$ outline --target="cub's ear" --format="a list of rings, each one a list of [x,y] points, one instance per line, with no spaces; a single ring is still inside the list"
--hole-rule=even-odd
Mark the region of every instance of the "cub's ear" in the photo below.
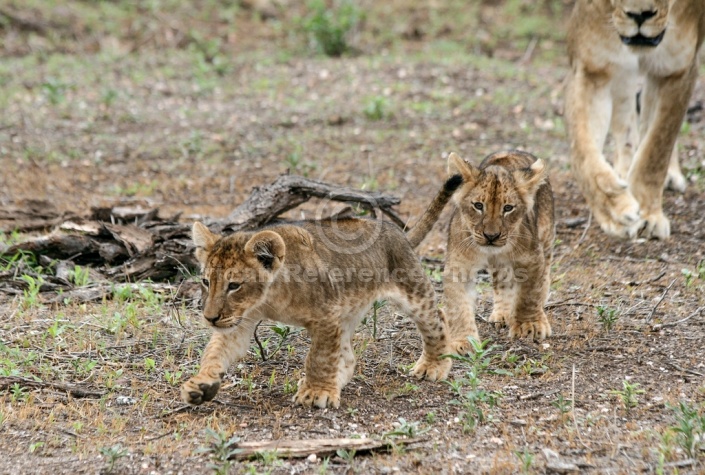
[[[200,264],[205,264],[208,254],[214,243],[218,240],[219,236],[211,232],[206,226],[199,222],[194,222],[192,229],[192,239],[196,247],[195,255]]]
[[[275,272],[281,267],[286,251],[286,247],[284,242],[280,235],[272,231],[266,230],[256,234],[245,244],[245,252],[252,255],[260,264],[266,270],[270,272]]]
[[[451,152],[448,158],[448,173],[450,176],[459,175],[463,178],[463,183],[474,183],[481,173],[479,169],[462,159],[460,156],[453,152]]]
[[[523,169],[514,171],[514,176],[518,186],[524,190],[529,195],[533,196],[537,192],[539,187],[546,181],[547,175],[547,171],[545,163],[542,159],[537,159],[530,167]]]

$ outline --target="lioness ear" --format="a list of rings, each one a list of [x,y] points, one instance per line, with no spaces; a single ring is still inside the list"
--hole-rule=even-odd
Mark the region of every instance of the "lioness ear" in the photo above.
[[[208,253],[212,247],[214,243],[218,240],[219,236],[211,232],[206,226],[199,222],[194,222],[192,229],[192,239],[196,247],[195,255],[197,260],[203,265],[206,262]]]
[[[547,171],[545,166],[545,162],[541,159],[537,159],[529,168],[514,171],[514,175],[518,185],[524,189],[528,194],[533,196],[541,185],[545,182],[547,175]]]
[[[463,177],[463,182],[470,183],[474,183],[480,174],[480,170],[467,162],[454,152],[451,152],[448,158],[448,174],[452,176],[455,175],[459,175]]]
[[[254,235],[245,245],[245,252],[254,256],[257,260],[267,271],[274,272],[281,267],[286,251],[286,247],[284,242],[280,235],[272,231],[262,231]]]

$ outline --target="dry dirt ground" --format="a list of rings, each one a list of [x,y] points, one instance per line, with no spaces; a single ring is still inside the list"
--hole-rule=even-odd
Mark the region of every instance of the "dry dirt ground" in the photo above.
[[[194,372],[208,336],[194,301],[174,299],[174,287],[129,290],[117,283],[112,298],[100,303],[47,305],[44,295],[0,295],[0,381],[15,381],[0,391],[0,473],[446,473],[705,473],[705,323],[704,126],[695,108],[680,137],[680,157],[691,181],[685,194],[666,193],[665,207],[673,226],[669,241],[625,242],[607,238],[590,218],[571,175],[560,103],[567,66],[562,39],[567,2],[411,2],[361,2],[366,15],[351,37],[352,51],[337,59],[315,53],[303,28],[309,11],[297,2],[196,2],[191,10],[175,1],[152,1],[139,8],[128,2],[4,2],[0,8],[0,164],[0,205],[5,206],[42,198],[60,209],[81,213],[93,206],[126,202],[158,206],[165,217],[182,211],[181,221],[223,217],[247,196],[254,185],[269,183],[286,170],[331,182],[392,193],[403,200],[397,211],[413,223],[445,177],[445,157],[452,150],[476,162],[492,151],[519,147],[548,160],[556,199],[557,236],[548,311],[555,334],[543,344],[512,340],[486,322],[492,304],[487,282],[481,280],[478,322],[487,351],[479,361],[456,361],[448,383],[418,382],[407,375],[420,350],[419,337],[409,320],[387,306],[367,318],[354,339],[359,364],[337,411],[293,407],[291,399],[309,343],[306,332],[263,325],[257,333],[267,359],[255,342],[247,358],[231,369],[216,400],[191,410],[179,401],[179,385]],[[420,438],[415,444],[372,455],[347,451],[314,460],[278,458],[268,451],[258,458],[227,463],[221,449],[232,435],[246,441],[343,437]],[[443,257],[446,215],[419,250],[432,263]],[[101,276],[77,273],[75,285],[89,285]],[[692,103],[705,100],[705,82],[701,77]],[[29,238],[6,231],[2,245]],[[315,202],[290,216],[310,216]],[[2,272],[13,272],[5,255]]]

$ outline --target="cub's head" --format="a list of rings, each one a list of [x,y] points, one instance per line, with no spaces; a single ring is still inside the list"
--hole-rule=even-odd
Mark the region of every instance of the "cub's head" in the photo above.
[[[201,266],[202,274],[202,298],[204,317],[210,326],[220,329],[228,329],[237,326],[249,310],[264,300],[269,286],[281,267],[285,256],[286,248],[282,237],[273,231],[265,230],[254,234],[248,233],[236,233],[225,238],[212,233],[203,224],[195,222],[192,229],[192,237],[196,248],[195,255]]]
[[[488,252],[499,251],[503,246],[516,240],[521,232],[521,223],[527,213],[533,210],[536,193],[547,177],[544,162],[540,159],[532,162],[529,154],[518,152],[493,154],[485,160],[487,166],[480,168],[474,166],[453,153],[450,154],[448,166],[450,174],[460,174],[463,178],[463,185],[454,195],[463,228],[463,243],[478,245]],[[505,167],[500,163],[503,159],[510,164],[514,158],[519,163],[519,167],[515,166]]]
[[[667,25],[669,10],[676,0],[611,0],[612,9],[612,22],[623,43],[632,47],[655,47],[662,41]]]

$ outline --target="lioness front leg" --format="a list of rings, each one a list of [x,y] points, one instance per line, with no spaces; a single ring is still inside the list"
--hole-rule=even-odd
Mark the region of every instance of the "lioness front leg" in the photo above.
[[[231,364],[245,355],[249,347],[249,343],[258,321],[244,321],[231,333],[214,332],[202,356],[199,372],[184,383],[181,388],[181,399],[188,404],[198,405],[211,400],[215,397],[220,388],[222,378]]]
[[[642,216],[646,222],[644,236],[662,239],[670,237],[670,224],[662,210],[662,197],[670,163],[673,158],[674,148],[693,88],[697,74],[697,62],[688,71],[679,76],[670,76],[667,80],[648,76],[644,91],[644,107],[641,128],[642,139],[629,174],[629,187],[642,208]]]
[[[624,238],[635,238],[643,223],[639,211],[639,203],[630,192],[625,181],[619,178],[615,171],[604,158],[602,151],[609,128],[612,111],[612,98],[610,88],[610,78],[607,72],[602,71],[598,74],[592,74],[584,70],[583,66],[577,65],[567,85],[566,96],[566,116],[571,142],[571,158],[574,175],[589,206],[601,228],[609,234]]]
[[[308,329],[311,335],[311,346],[305,362],[305,377],[301,378],[298,384],[298,389],[293,399],[295,403],[307,406],[339,408],[341,388],[338,379],[338,374],[340,366],[342,330],[338,324],[330,322],[326,323],[317,320],[315,325]]]
[[[612,108],[612,115],[609,130],[614,142],[614,149],[615,157],[613,163],[613,167],[620,179],[626,181],[633,157],[639,142],[637,114],[637,97],[639,86],[639,77],[630,70],[617,70],[611,84]]]

